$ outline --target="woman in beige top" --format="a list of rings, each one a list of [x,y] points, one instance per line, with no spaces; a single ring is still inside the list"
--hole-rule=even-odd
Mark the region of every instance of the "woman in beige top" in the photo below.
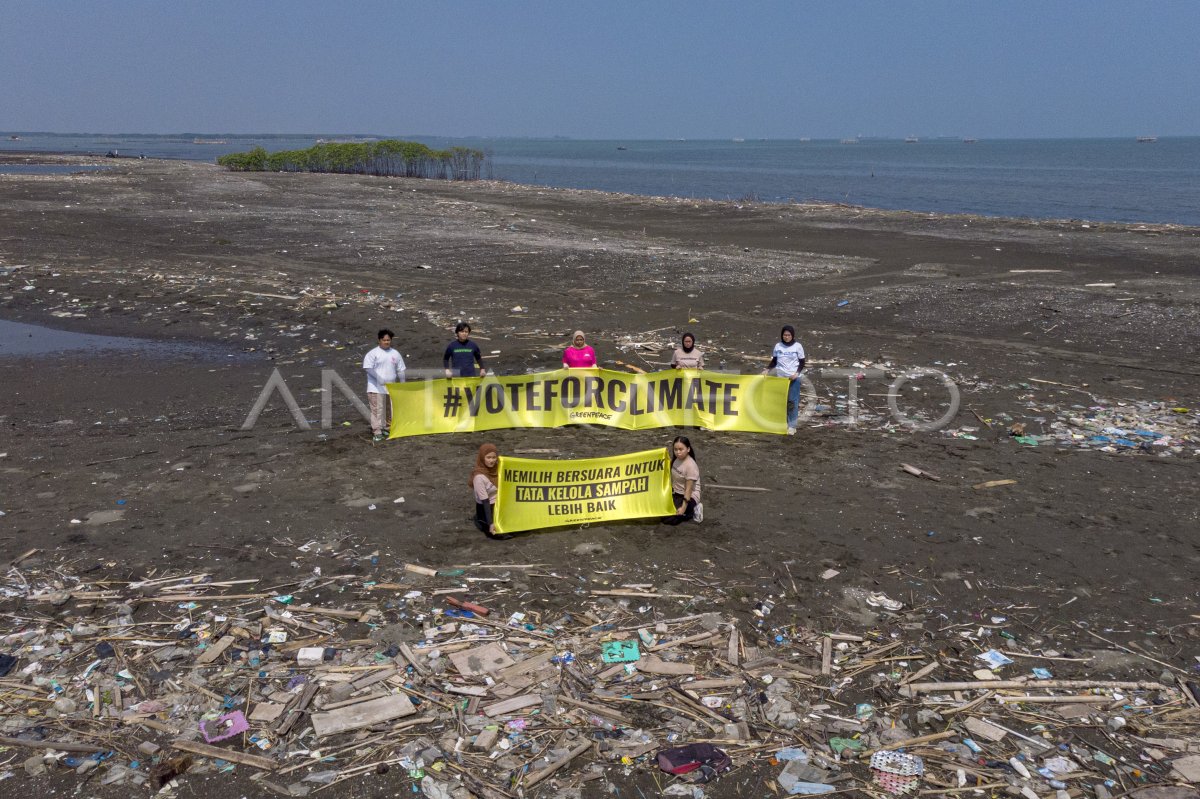
[[[495,445],[486,443],[479,447],[474,468],[471,474],[469,483],[472,489],[476,504],[476,510],[474,521],[476,527],[490,538],[499,540],[508,539],[510,535],[496,533],[494,521],[494,506],[496,502],[498,477],[498,451]]]
[[[673,441],[671,447],[672,456],[671,471],[673,502],[676,508],[676,513],[663,519],[663,523],[677,525],[685,521],[692,520],[699,522],[703,520],[703,507],[700,501],[700,472],[695,459],[695,453],[688,437],[678,436]]]
[[[674,352],[670,365],[677,369],[704,369],[704,360],[702,352],[695,345],[695,336],[689,332],[685,332],[682,337],[680,346]]]

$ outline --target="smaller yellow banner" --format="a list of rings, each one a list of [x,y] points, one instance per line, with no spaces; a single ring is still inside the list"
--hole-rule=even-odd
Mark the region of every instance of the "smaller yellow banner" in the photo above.
[[[676,512],[672,502],[669,454],[662,448],[610,457],[559,461],[519,458],[502,456],[499,461],[499,479],[494,521],[498,532],[505,533],[561,526],[639,518],[668,516]]]

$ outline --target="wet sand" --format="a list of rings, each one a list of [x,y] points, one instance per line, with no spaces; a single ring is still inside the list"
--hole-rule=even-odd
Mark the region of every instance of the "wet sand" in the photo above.
[[[538,562],[560,569],[684,570],[730,586],[735,610],[772,593],[803,623],[834,626],[847,617],[839,593],[848,585],[871,587],[959,620],[1025,606],[1030,624],[1088,641],[1071,623],[1083,622],[1186,669],[1192,667],[1200,544],[1200,457],[1197,444],[1113,453],[1015,440],[1009,426],[1023,423],[1026,435],[1053,434],[1055,421],[1099,406],[1136,424],[1147,407],[1196,439],[1200,401],[1200,231],[1190,228],[952,217],[825,206],[782,206],[636,197],[489,183],[463,184],[333,175],[231,174],[211,165],[146,160],[83,175],[0,175],[0,318],[86,333],[204,344],[209,350],[107,354],[87,349],[0,359],[0,557],[7,561],[35,546],[47,557],[135,578],[154,568],[294,580],[296,547],[313,540],[361,548],[364,575],[375,550],[383,563]],[[470,319],[485,355],[503,373],[554,367],[572,329],[587,330],[602,363],[661,369],[681,331],[694,330],[712,366],[750,372],[763,367],[781,323],[793,323],[807,349],[821,407],[794,437],[691,431],[705,482],[766,488],[765,492],[706,490],[704,524],[669,528],[648,521],[551,531],[491,543],[473,529],[466,479],[479,443],[493,440],[504,453],[556,458],[600,456],[664,445],[676,431],[627,432],[593,427],[424,437],[371,446],[368,428],[346,400],[336,399],[333,428],[302,431],[276,398],[251,431],[239,428],[273,369],[278,368],[310,420],[320,419],[320,370],[331,368],[362,392],[361,359],[379,327],[390,327],[410,368],[436,367],[456,319]],[[896,374],[909,367],[938,367],[959,382],[964,404],[945,432],[911,432],[889,421],[885,379],[858,380],[862,419],[847,423],[844,371]],[[936,383],[905,393],[906,407],[941,413]],[[940,482],[909,475],[901,462],[930,471]],[[1013,485],[978,489],[974,485],[1007,478]]]

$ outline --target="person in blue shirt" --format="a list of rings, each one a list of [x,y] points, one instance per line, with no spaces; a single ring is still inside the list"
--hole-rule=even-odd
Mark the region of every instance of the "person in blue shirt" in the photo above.
[[[805,352],[801,344],[796,340],[794,326],[784,325],[781,330],[780,339],[774,346],[770,363],[763,374],[768,375],[773,369],[776,375],[790,380],[787,401],[787,432],[790,436],[795,434],[798,421],[802,380],[802,373],[805,363]]]
[[[486,372],[478,345],[468,339],[472,330],[467,322],[459,322],[455,327],[456,339],[449,344],[445,351],[443,361],[446,377],[458,376],[467,377],[484,376]]]

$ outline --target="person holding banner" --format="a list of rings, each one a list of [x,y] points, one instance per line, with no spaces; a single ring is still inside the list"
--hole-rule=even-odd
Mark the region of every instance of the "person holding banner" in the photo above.
[[[703,353],[696,347],[694,334],[686,331],[682,337],[680,347],[675,350],[670,364],[673,369],[694,369],[701,370],[705,369]]]
[[[386,386],[390,383],[404,382],[406,367],[404,360],[398,351],[392,348],[393,332],[385,328],[378,331],[378,346],[370,351],[364,358],[363,365],[368,381],[367,391],[374,444],[386,440],[387,436],[383,432],[390,422],[390,400]]]
[[[598,365],[594,348],[586,344],[586,339],[583,331],[577,330],[572,337],[572,345],[565,349],[563,355],[563,368],[594,368]]]
[[[445,351],[443,361],[446,377],[458,376],[467,377],[483,376],[487,373],[482,360],[481,351],[477,344],[469,340],[471,328],[467,322],[459,322],[455,329],[456,339],[449,344]]]
[[[497,447],[490,443],[484,443],[478,450],[475,465],[470,477],[469,483],[473,491],[476,504],[474,522],[477,528],[491,539],[502,540],[509,538],[509,535],[495,533],[494,513],[497,496],[498,468],[499,457]]]
[[[774,346],[770,363],[762,373],[767,376],[773,368],[777,376],[784,377],[790,380],[787,401],[787,435],[795,435],[798,420],[802,382],[802,371],[805,364],[805,352],[801,344],[796,340],[794,326],[784,325],[781,330],[780,339]]]
[[[696,462],[694,450],[688,437],[678,436],[673,441],[671,447],[671,475],[673,502],[676,508],[676,515],[665,517],[662,521],[667,524],[678,525],[685,521],[693,520],[700,523],[703,519],[703,507],[700,501],[700,472]]]

